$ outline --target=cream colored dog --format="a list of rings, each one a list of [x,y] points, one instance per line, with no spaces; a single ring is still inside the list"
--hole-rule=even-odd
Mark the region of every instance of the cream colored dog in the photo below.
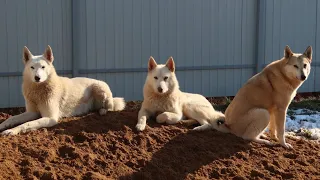
[[[312,49],[310,45],[303,54],[296,54],[292,52],[288,46],[286,46],[284,52],[284,57],[281,59],[273,62],[266,67],[259,73],[254,76],[240,89],[231,103],[225,112],[226,118],[224,125],[229,128],[231,133],[248,140],[252,140],[256,142],[263,143],[270,145],[273,144],[269,141],[264,139],[260,139],[264,131],[269,124],[270,133],[272,138],[279,140],[281,145],[287,148],[293,148],[290,144],[286,143],[284,134],[287,108],[292,100],[296,95],[296,91],[308,77],[311,68],[310,64],[312,60]]]
[[[155,120],[159,123],[175,124],[186,117],[192,122],[196,120],[202,125],[193,129],[195,130],[203,130],[215,128],[221,131],[226,131],[225,127],[220,128],[219,124],[224,121],[224,114],[215,110],[208,100],[201,95],[181,92],[179,89],[179,85],[175,73],[175,64],[172,57],[170,57],[165,65],[161,64],[157,64],[153,57],[150,57],[148,65],[148,72],[143,91],[144,99],[138,117],[138,122],[135,128],[139,131],[143,131],[146,126],[146,121],[149,117],[158,114]]]
[[[26,112],[16,116],[11,117],[2,123],[0,125],[0,131],[4,131],[0,134],[7,135],[14,135],[19,133],[46,127],[57,125],[59,118],[80,115],[87,113],[92,110],[99,110],[100,114],[103,115],[107,113],[107,111],[119,111],[125,109],[125,103],[123,98],[113,98],[112,93],[108,85],[104,82],[87,78],[71,78],[57,76],[53,63],[54,58],[51,47],[49,45],[43,55],[33,56],[26,46],[24,47],[23,54],[23,61],[25,65],[23,76],[23,83],[22,87],[26,108]],[[4,130],[13,126],[17,126],[7,130]]]

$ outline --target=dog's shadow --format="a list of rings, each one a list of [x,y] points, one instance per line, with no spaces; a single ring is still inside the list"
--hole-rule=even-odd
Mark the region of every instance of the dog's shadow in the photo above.
[[[52,131],[56,134],[64,134],[68,135],[75,136],[81,132],[101,134],[104,134],[110,131],[119,131],[123,130],[127,126],[134,126],[136,122],[132,120],[137,118],[137,112],[125,111],[120,112],[108,112],[107,115],[101,116],[96,112],[92,112],[82,116],[68,118],[64,118],[60,120],[59,124],[47,129],[50,131]]]
[[[251,148],[248,141],[243,140],[231,134],[226,134],[216,131],[195,132],[190,130],[186,133],[179,134],[172,138],[157,151],[152,153],[152,156],[150,160],[144,163],[140,167],[136,167],[136,172],[121,177],[118,179],[157,179],[161,180],[168,179],[172,180],[177,179],[177,180],[189,178],[194,179],[194,175],[202,168],[206,169],[206,165],[214,164],[213,166],[219,166],[225,168],[232,165],[232,161],[227,160],[233,156],[237,158],[241,158],[241,152]],[[210,169],[211,165],[210,165],[208,177],[217,178],[223,176],[223,173],[229,173],[223,170],[219,173],[219,169]],[[215,161],[219,159],[219,162]],[[192,177],[188,177],[189,174]]]

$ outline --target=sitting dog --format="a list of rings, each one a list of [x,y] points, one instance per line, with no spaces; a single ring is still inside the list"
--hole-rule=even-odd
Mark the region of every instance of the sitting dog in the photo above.
[[[246,84],[240,89],[231,103],[226,110],[225,115],[226,116],[224,124],[220,125],[229,128],[230,132],[238,136],[248,140],[252,140],[256,142],[263,143],[270,145],[273,143],[265,139],[259,139],[263,134],[264,130],[269,126],[271,137],[279,141],[281,145],[287,148],[292,148],[292,144],[286,143],[284,134],[287,109],[290,103],[295,96],[297,90],[308,77],[310,73],[312,57],[312,49],[310,45],[303,54],[297,54],[292,52],[288,45],[286,46],[284,52],[284,57],[281,59],[273,62],[264,68],[261,72],[250,78]]]

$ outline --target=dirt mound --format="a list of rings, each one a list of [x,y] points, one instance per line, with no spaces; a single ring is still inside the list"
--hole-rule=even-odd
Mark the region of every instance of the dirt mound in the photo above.
[[[100,116],[96,113],[92,113],[85,116],[63,119],[59,125],[47,129],[43,129],[12,137],[0,137],[0,179],[127,179],[197,179],[201,178],[244,179],[269,179],[273,178],[280,179],[320,179],[319,149],[320,145],[315,143],[287,138],[289,143],[294,146],[295,150],[287,150],[279,146],[270,147],[260,144],[247,142],[230,134],[224,134],[216,131],[198,132],[193,132],[188,128],[181,125],[159,125],[153,120],[148,121],[148,126],[144,132],[136,132],[134,128],[137,120],[136,103],[129,103],[129,108],[119,113],[110,112],[105,116]],[[9,117],[7,109],[4,113],[0,113],[0,121]],[[23,109],[9,110],[14,114],[21,113]]]

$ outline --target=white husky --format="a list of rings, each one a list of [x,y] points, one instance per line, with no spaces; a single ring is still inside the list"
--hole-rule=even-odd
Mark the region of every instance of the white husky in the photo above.
[[[104,115],[109,111],[119,111],[125,109],[125,103],[123,98],[113,98],[112,93],[108,85],[104,82],[87,78],[70,78],[58,76],[52,63],[54,59],[51,47],[49,45],[43,55],[33,56],[27,47],[24,47],[23,54],[23,61],[25,65],[23,75],[23,82],[22,87],[26,108],[26,112],[8,119],[0,124],[0,131],[4,131],[0,134],[7,135],[14,135],[19,133],[38,129],[44,127],[50,127],[56,125],[60,117],[67,117],[85,114],[92,110],[99,110],[100,115]]]
[[[148,65],[148,74],[145,83],[143,92],[144,98],[141,108],[138,115],[138,122],[135,128],[139,131],[143,131],[146,126],[146,120],[151,116],[160,113],[156,118],[156,122],[161,123],[174,124],[187,117],[189,121],[198,121],[202,126],[195,127],[194,130],[199,130],[216,129],[223,132],[227,131],[224,126],[220,126],[224,121],[225,117],[223,113],[216,111],[208,100],[203,96],[198,94],[184,93],[179,90],[179,85],[175,73],[175,64],[172,57],[168,59],[165,65],[161,64],[157,64],[153,57],[150,57]]]

